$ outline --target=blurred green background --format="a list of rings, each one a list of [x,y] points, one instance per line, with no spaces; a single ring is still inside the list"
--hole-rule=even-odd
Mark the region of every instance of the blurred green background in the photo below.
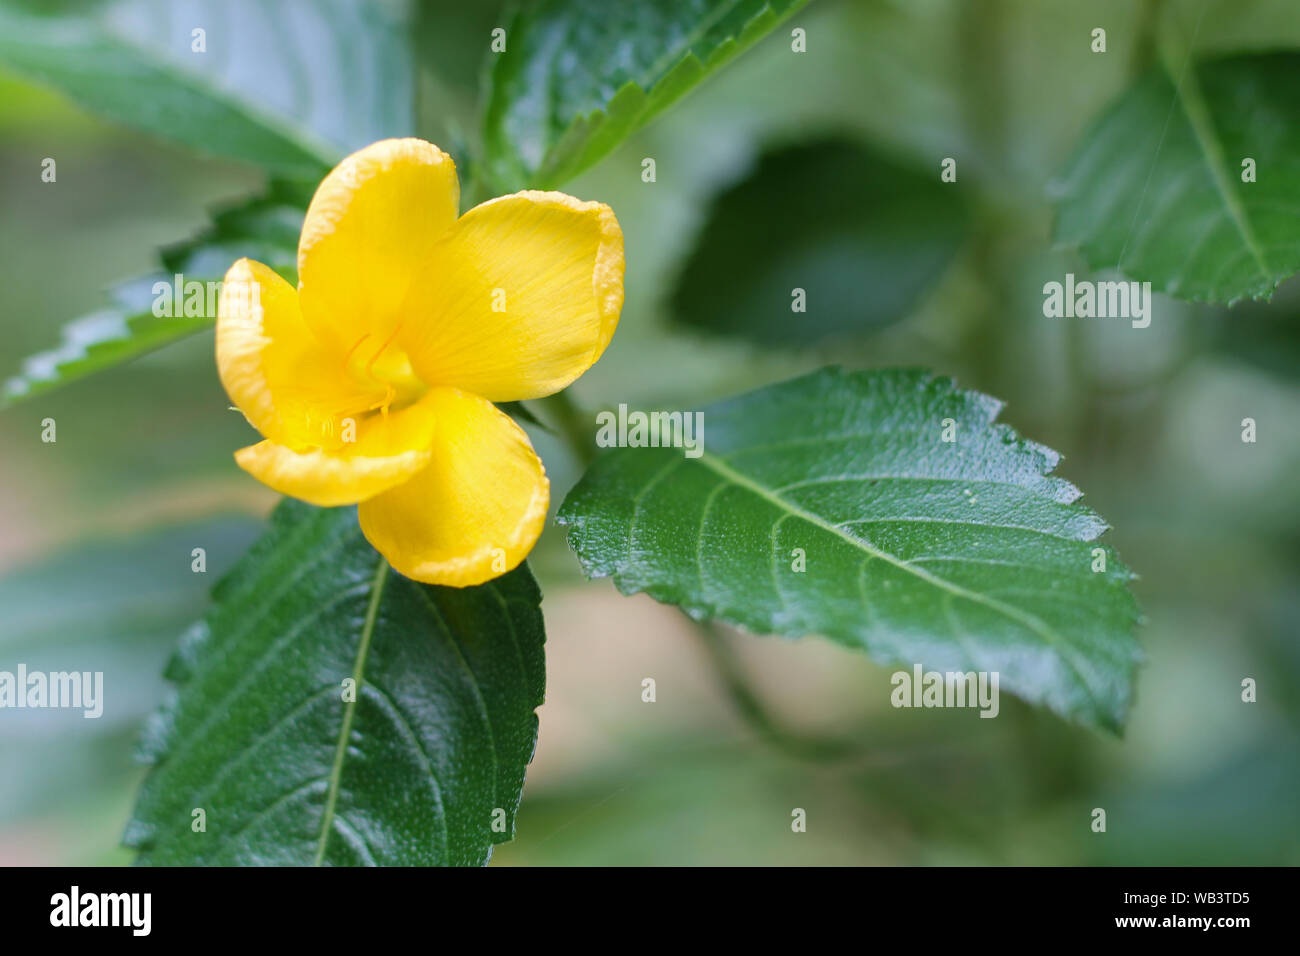
[[[1048,187],[1086,125],[1131,78],[1137,2],[820,0],[565,190],[613,206],[627,236],[627,305],[607,356],[572,389],[580,406],[691,407],[836,361],[854,366],[925,365],[1008,402],[1002,419],[1066,456],[1059,470],[1114,527],[1107,538],[1138,573],[1146,661],[1126,738],[1110,740],[1003,697],[1001,718],[889,707],[889,669],[822,640],[723,635],[789,737],[849,739],[849,752],[819,760],[813,748],[773,743],[740,716],[696,633],[678,611],[583,580],[558,528],[549,526],[531,561],[546,594],[548,693],[514,842],[497,848],[494,864],[1300,864],[1300,494],[1300,388],[1296,388],[1300,282],[1282,286],[1272,304],[1215,309],[1158,298],[1152,327],[1137,332],[1122,322],[1043,319],[1041,284],[1087,268],[1069,251],[1053,248]],[[102,720],[54,710],[0,714],[0,864],[129,863],[117,844],[142,772],[130,759],[140,724],[167,692],[159,673],[181,630],[204,610],[207,589],[256,536],[275,496],[236,468],[230,453],[250,438],[217,382],[209,333],[0,413],[0,668],[104,670],[107,702]],[[829,137],[849,138],[936,180],[941,157],[960,157],[960,194],[971,210],[971,234],[904,320],[818,348],[762,347],[704,336],[672,323],[672,292],[717,193],[748,173],[765,149]],[[0,378],[16,372],[24,355],[55,345],[63,322],[99,308],[108,283],[152,268],[154,249],[199,229],[209,204],[258,189],[258,171],[200,157],[106,124],[15,78],[0,75]],[[502,20],[496,3],[423,5],[420,132],[452,149],[473,126],[484,37]],[[1194,46],[1203,52],[1300,45],[1300,13],[1291,2],[1194,2],[1172,5],[1190,21],[1204,15]],[[577,475],[577,464],[549,434],[532,432],[553,480],[553,508]],[[840,300],[872,300],[870,278],[844,268]],[[1108,27],[1110,52],[1093,56],[1085,39],[1096,24]],[[790,26],[807,30],[808,54],[789,55]],[[207,548],[208,574],[190,572],[191,548]],[[1241,418],[1257,419],[1258,443],[1240,442]],[[1257,679],[1259,702],[1240,702],[1242,678]],[[1108,833],[1091,832],[1091,808],[1107,809]],[[58,183],[41,182],[40,161],[57,158]],[[43,418],[57,419],[58,443],[40,442]],[[807,810],[807,833],[791,833],[794,807]],[[656,158],[657,182],[642,182],[641,159]],[[657,703],[640,700],[645,677],[657,681]]]

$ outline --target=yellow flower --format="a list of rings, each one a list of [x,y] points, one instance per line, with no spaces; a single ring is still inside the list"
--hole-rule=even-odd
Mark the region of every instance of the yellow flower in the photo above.
[[[597,361],[614,333],[623,299],[624,246],[618,222],[609,207],[554,192],[526,191],[484,202],[458,218],[459,186],[453,160],[434,145],[414,138],[378,142],[344,159],[321,183],[308,209],[299,242],[297,290],[263,264],[241,258],[227,273],[217,314],[216,355],[221,380],[232,400],[266,440],[236,452],[237,464],[278,492],[324,507],[358,503],[362,533],[396,570],[419,581],[456,586],[476,585],[512,569],[526,557],[543,528],[549,497],[548,478],[525,433],[492,403],[542,397],[564,388]]]

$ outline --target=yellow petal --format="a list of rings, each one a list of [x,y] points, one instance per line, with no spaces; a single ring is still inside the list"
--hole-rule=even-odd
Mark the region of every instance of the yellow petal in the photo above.
[[[297,448],[321,443],[338,420],[371,407],[385,395],[385,389],[376,383],[365,385],[345,373],[342,361],[323,348],[307,329],[300,311],[297,291],[266,265],[242,258],[228,269],[220,294],[216,332],[216,357],[220,378],[228,394],[250,423],[268,439]]]
[[[371,363],[383,351],[401,317],[401,308],[414,282],[429,282],[428,266],[435,243],[455,220],[459,210],[459,187],[453,160],[437,147],[417,138],[381,140],[345,158],[322,182],[309,205],[299,242],[298,265],[304,318],[320,339],[337,351]]]
[[[622,305],[624,264],[622,232],[612,211],[601,203],[583,202],[561,193],[528,191],[488,201],[470,210],[451,227],[434,249],[426,279],[413,289],[407,318],[396,336],[419,377],[431,385],[451,385],[499,402],[533,398],[554,393],[576,379],[600,357],[614,332]]]
[[[429,583],[462,587],[483,583],[517,566],[526,557],[544,526],[550,487],[542,465],[523,431],[508,417],[483,398],[451,388],[435,388],[426,400],[435,403],[438,430],[429,464],[406,483],[361,503],[359,510],[361,529],[373,546],[403,575]]]
[[[405,482],[427,466],[433,458],[432,447],[438,423],[436,404],[427,398],[401,411],[387,413],[374,412],[356,421],[354,442],[346,431],[338,435],[332,447],[297,451],[270,440],[238,450],[235,456],[239,465],[264,483],[281,493],[324,507],[355,504]]]

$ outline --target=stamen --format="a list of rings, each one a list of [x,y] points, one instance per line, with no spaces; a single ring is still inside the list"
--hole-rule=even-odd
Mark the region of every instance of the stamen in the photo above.
[[[367,364],[366,369],[367,375],[373,378],[373,366],[378,359],[392,342],[402,327],[404,320],[399,321],[391,333]]]
[[[397,395],[397,390],[390,384],[384,381],[385,391],[385,395],[382,400],[369,406],[366,410],[369,411],[380,410],[382,415],[386,421],[390,405]]]
[[[360,337],[348,351],[343,361],[343,371],[346,373],[351,359],[358,349],[366,339],[370,337],[370,333],[366,332]]]
[[[399,321],[387,338],[368,360],[364,368],[364,377],[376,383],[384,385],[385,393],[382,399],[366,408],[367,413],[378,409],[386,422],[391,405],[399,393],[392,383],[376,375],[373,367],[396,337],[404,322]],[[349,350],[344,360],[345,373],[352,358],[371,333],[367,332],[363,334]]]

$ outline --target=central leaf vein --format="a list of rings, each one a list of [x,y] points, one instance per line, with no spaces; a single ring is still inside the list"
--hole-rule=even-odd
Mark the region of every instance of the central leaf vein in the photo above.
[[[758,496],[781,511],[788,512],[872,557],[878,558],[914,576],[948,595],[982,605],[1022,625],[1056,650],[1078,685],[1093,703],[1097,703],[1091,687],[1082,676],[1067,642],[1039,617],[1014,606],[969,589],[914,565],[910,562],[875,546],[865,539],[853,535],[773,492],[714,456],[705,453],[696,459],[728,482]]]
[[[378,615],[378,611],[388,572],[388,562],[380,558],[372,584],[371,597],[362,631],[352,674],[354,685],[352,699],[345,702],[343,718],[338,739],[327,791],[327,796],[314,863],[317,867],[322,863],[333,827],[334,817],[352,724],[364,677],[365,663]]]

